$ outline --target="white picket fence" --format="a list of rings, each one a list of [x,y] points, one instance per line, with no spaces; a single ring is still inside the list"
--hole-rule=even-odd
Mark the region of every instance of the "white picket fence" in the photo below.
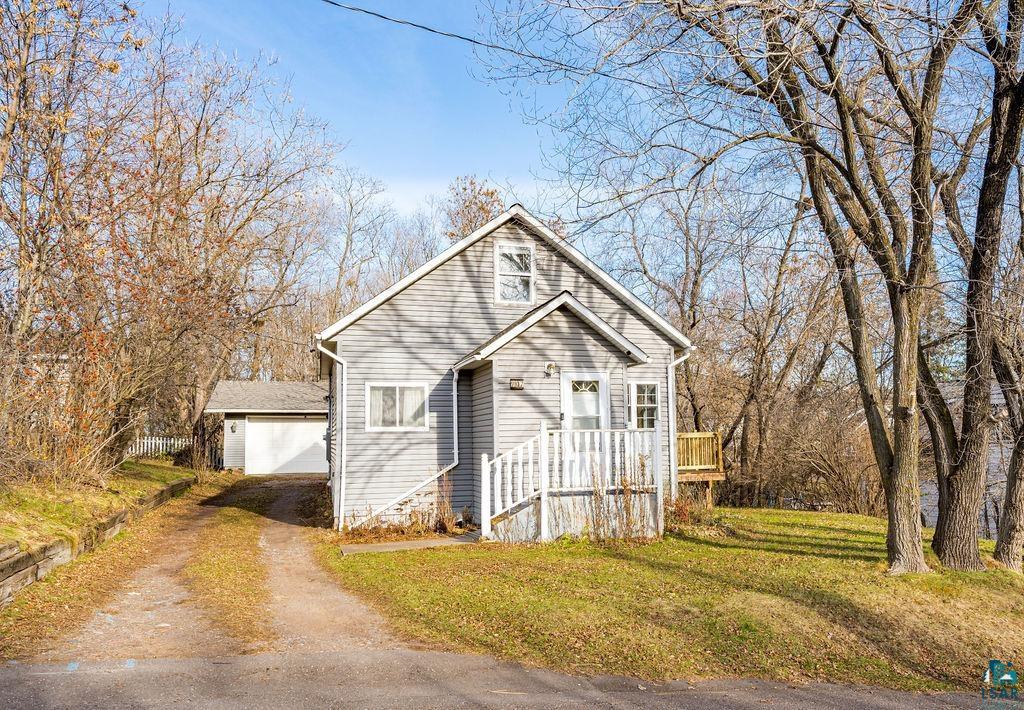
[[[592,493],[598,490],[613,494],[627,487],[632,490],[656,493],[659,507],[662,499],[662,481],[660,461],[660,439],[658,430],[610,429],[588,430],[548,430],[542,421],[539,434],[493,459],[483,454],[481,460],[481,535],[489,537],[493,519],[534,498],[540,498],[540,538],[548,540],[547,497],[550,493]]]
[[[148,436],[137,438],[126,452],[128,458],[150,458],[177,453],[191,444],[191,439],[187,437],[167,437]]]

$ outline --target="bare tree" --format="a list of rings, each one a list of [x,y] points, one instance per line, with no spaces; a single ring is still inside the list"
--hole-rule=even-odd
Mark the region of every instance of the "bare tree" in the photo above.
[[[577,83],[569,110],[554,118],[569,135],[563,153],[585,208],[595,214],[669,189],[680,174],[700,175],[715,163],[745,174],[754,186],[775,180],[779,194],[791,193],[788,159],[799,159],[817,218],[838,275],[864,413],[886,492],[890,568],[893,573],[927,570],[921,545],[918,480],[918,354],[925,294],[933,285],[933,241],[937,216],[933,190],[936,171],[945,164],[953,137],[969,135],[976,123],[977,106],[989,101],[984,81],[959,80],[976,74],[977,39],[998,62],[996,47],[1015,50],[1019,8],[965,0],[945,9],[874,3],[762,2],[738,4],[636,0],[611,7],[588,3],[512,4],[510,11],[497,13],[496,38],[514,38],[527,62],[502,70],[505,76]],[[989,371],[985,314],[994,237],[988,207],[979,204],[967,303],[971,325],[966,349],[967,399],[961,431],[952,514],[937,546],[943,564],[960,569],[980,569],[975,515],[988,432],[984,411]],[[881,371],[865,298],[865,282],[880,277],[886,291],[891,337],[886,372]],[[1011,140],[996,150],[1000,163],[1015,152]],[[949,104],[951,76],[966,94]],[[1012,100],[1004,106],[1005,115],[1018,122]],[[1006,40],[999,40],[996,24],[1004,19]],[[870,271],[857,254],[862,250],[869,257]]]
[[[1006,474],[1006,486],[1003,505],[998,526],[998,535],[995,558],[1010,569],[1019,572],[1023,570],[1022,557],[1024,550],[1024,184],[1018,167],[1017,178],[1017,240],[1006,250],[1001,266],[1000,287],[994,317],[993,355],[996,378],[1006,403],[1006,423],[1010,438],[1011,453]]]
[[[176,44],[176,26],[168,21],[147,29],[124,4],[98,1],[55,4],[15,3],[3,7],[3,90],[11,100],[2,178],[2,220],[5,356],[3,423],[3,451],[18,450],[69,475],[92,475],[119,461],[125,444],[148,420],[175,406],[159,398],[176,392],[186,402],[184,422],[192,421],[235,344],[269,312],[283,305],[308,256],[313,233],[307,199],[335,154],[319,123],[286,108],[281,92],[257,64],[244,66]]]

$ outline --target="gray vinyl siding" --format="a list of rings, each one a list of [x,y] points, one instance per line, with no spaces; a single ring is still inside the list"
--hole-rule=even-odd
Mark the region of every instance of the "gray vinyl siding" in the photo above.
[[[460,372],[458,413],[459,425],[458,433],[459,439],[459,455],[460,463],[451,476],[453,485],[451,502],[454,513],[459,514],[463,507],[474,507],[474,486],[473,482],[474,470],[474,430],[475,412],[473,406],[473,371]]]
[[[328,382],[328,392],[332,394],[328,398],[328,410],[327,455],[328,463],[331,465],[329,470],[335,470],[333,465],[337,458],[337,453],[339,425],[337,419],[338,414],[337,397],[333,396],[335,385],[335,369],[333,366],[330,371]]]
[[[501,424],[498,434],[499,450],[506,451],[537,434],[541,419],[552,429],[561,429],[561,371],[595,371],[607,373],[610,399],[610,428],[625,427],[624,386],[629,358],[570,311],[559,309],[526,331],[518,338],[494,354],[495,380]],[[510,378],[524,378],[524,390],[510,390],[508,382]],[[554,362],[560,369],[549,376],[545,370],[547,362]]]
[[[472,438],[473,450],[470,459],[466,462],[471,471],[472,481],[471,495],[474,520],[479,521],[480,515],[481,455],[493,456],[495,451],[494,438],[494,387],[493,368],[491,362],[486,362],[472,372]]]
[[[646,352],[652,363],[630,367],[629,378],[659,381],[662,398],[665,394],[666,367],[673,357],[673,343],[614,294],[533,233],[511,221],[405,289],[335,337],[339,354],[349,362],[346,515],[359,514],[385,503],[452,462],[451,366],[525,313],[566,290]],[[426,382],[429,386],[430,430],[426,432],[365,432],[365,383],[372,381]],[[495,240],[534,241],[536,253],[536,299],[533,304],[494,305],[494,248]],[[481,447],[478,422],[486,415],[477,405],[478,369],[473,376],[473,470],[478,469]],[[621,381],[611,392],[615,427],[623,425],[622,403],[625,387]],[[667,431],[663,431],[663,460],[667,462]],[[589,347],[579,354],[582,359],[591,357]],[[561,366],[574,369],[577,363],[566,361]],[[503,427],[503,411],[499,411],[498,429]],[[577,355],[566,350],[562,357],[573,359]],[[469,476],[476,488],[479,474]],[[502,447],[514,434],[498,442]],[[662,411],[662,427],[667,418]]]
[[[245,415],[231,414],[226,414],[224,420],[224,437],[223,464],[225,469],[236,468],[244,468],[245,462],[245,430],[246,420]],[[235,432],[231,431],[231,424],[235,424]]]

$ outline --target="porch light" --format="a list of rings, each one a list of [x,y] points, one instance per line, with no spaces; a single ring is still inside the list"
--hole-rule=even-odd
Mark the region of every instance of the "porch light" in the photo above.
[[[552,361],[545,364],[545,371],[548,376],[554,376],[557,371],[557,364]]]
[[[230,429],[231,433],[236,433],[236,423],[232,422],[230,426]]]

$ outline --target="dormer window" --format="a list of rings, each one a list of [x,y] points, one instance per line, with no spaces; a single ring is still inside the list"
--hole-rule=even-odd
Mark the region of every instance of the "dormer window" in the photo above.
[[[499,304],[532,304],[535,299],[535,253],[533,244],[497,242],[495,254],[495,301]]]

